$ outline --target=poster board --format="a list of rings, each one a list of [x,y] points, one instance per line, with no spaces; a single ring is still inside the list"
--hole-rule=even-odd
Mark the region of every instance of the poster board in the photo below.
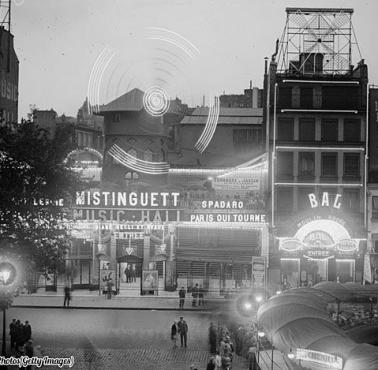
[[[252,259],[252,287],[256,289],[265,289],[266,281],[266,261],[265,257],[259,256],[253,256]]]
[[[158,286],[159,282],[158,277],[158,271],[156,270],[143,270],[142,273],[142,291],[158,291]]]

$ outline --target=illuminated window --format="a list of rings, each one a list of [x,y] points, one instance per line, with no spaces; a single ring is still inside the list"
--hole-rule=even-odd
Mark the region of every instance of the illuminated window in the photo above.
[[[358,153],[344,153],[344,176],[349,177],[359,178],[360,176],[360,154]]]
[[[305,179],[310,179],[314,178],[315,174],[315,153],[313,152],[300,152],[299,155],[299,163],[298,174],[300,178]]]
[[[337,177],[337,153],[322,153],[321,158],[321,176],[328,177]]]

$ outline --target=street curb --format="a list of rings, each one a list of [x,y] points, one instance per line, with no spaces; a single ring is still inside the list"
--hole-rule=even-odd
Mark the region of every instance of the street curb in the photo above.
[[[122,310],[145,311],[172,311],[183,312],[187,311],[194,312],[201,312],[210,313],[214,311],[202,309],[194,309],[190,308],[181,310],[173,308],[160,308],[154,307],[156,308],[140,307],[101,307],[95,306],[97,307],[81,306],[70,306],[69,308],[65,308],[61,306],[49,306],[43,305],[45,306],[35,305],[12,305],[11,308],[27,308],[50,309],[63,309],[67,310],[72,309],[86,310],[84,309],[105,310]]]

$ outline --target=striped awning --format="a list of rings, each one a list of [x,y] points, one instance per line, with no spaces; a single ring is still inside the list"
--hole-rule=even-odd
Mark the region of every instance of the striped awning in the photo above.
[[[199,227],[179,226],[177,229],[177,236],[178,240],[176,252],[176,260],[231,263],[238,263],[249,264],[252,260],[252,256],[256,256],[260,255],[260,245],[259,230],[255,229],[239,229],[216,227]]]

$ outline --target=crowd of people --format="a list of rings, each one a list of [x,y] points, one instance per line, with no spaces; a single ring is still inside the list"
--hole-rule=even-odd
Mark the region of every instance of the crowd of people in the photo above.
[[[197,284],[195,284],[195,285],[192,289],[191,296],[192,294],[192,307],[203,306],[205,305],[205,293],[206,293],[205,289]],[[186,296],[186,292],[184,287],[181,287],[178,294],[179,296],[179,308],[180,310],[184,309],[185,300]]]

